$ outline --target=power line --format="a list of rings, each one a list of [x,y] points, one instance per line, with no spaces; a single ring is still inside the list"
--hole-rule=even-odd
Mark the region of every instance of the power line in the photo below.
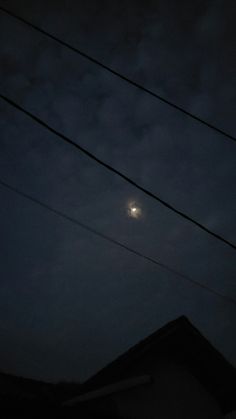
[[[43,29],[14,13],[8,10],[4,7],[0,6],[0,10],[37,31],[67,48],[100,67],[117,77],[135,87],[148,94],[169,106],[181,112],[187,116],[213,130],[219,134],[223,135],[226,138],[235,142],[236,142],[236,138],[232,135],[210,123],[176,104],[147,88],[139,83],[136,82],[122,74],[88,54],[64,41],[61,39]]]
[[[81,152],[108,170],[114,173],[130,184],[167,208],[178,215],[187,220],[193,224],[213,237],[219,240],[225,244],[236,250],[236,245],[226,239],[192,218],[165,201],[152,192],[143,187],[133,180],[121,172],[99,158],[71,139],[67,137],[63,134],[50,126],[45,122],[12,100],[1,94],[0,93],[0,98],[15,108],[23,113],[55,135]]]
[[[30,201],[34,203],[56,215],[70,222],[99,237],[139,257],[158,266],[167,271],[178,276],[194,285],[199,287],[209,292],[226,301],[236,305],[236,300],[217,291],[212,288],[197,281],[182,273],[155,259],[145,255],[141,252],[140,252],[113,238],[87,225],[75,218],[70,216],[63,212],[26,193],[4,181],[5,180],[0,179],[0,185],[14,193],[25,198]]]

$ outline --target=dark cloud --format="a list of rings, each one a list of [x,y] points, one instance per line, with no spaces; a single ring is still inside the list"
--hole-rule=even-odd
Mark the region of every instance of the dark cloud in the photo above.
[[[25,375],[50,379],[83,379],[148,334],[170,320],[182,314],[187,315],[226,356],[235,364],[235,307],[124,251],[8,192],[1,188],[1,270],[0,327],[3,343],[0,350],[1,367]],[[1,13],[1,42],[0,90],[111,164],[222,235],[236,243],[235,145],[222,137],[171,109],[21,24]],[[29,0],[21,2],[10,0],[3,4],[131,77],[229,132],[235,132],[233,109],[233,29],[231,17],[234,2],[208,1],[181,2],[169,1],[128,2],[90,1],[85,2],[43,1],[37,4]],[[199,231],[74,150],[5,104],[0,102],[1,130],[0,177],[99,230],[223,293],[236,298],[235,277],[236,267],[234,251]],[[127,216],[127,204],[133,200],[141,206],[143,217],[138,221]]]

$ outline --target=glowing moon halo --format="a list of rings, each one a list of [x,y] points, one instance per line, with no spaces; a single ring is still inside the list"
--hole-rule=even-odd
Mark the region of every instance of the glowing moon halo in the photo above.
[[[133,218],[137,219],[141,217],[142,211],[140,207],[135,204],[137,203],[131,202],[128,204],[127,213],[128,211],[128,216]]]

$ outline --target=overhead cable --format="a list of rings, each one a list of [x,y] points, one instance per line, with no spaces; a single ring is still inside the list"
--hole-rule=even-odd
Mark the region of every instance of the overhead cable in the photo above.
[[[176,110],[184,114],[188,117],[206,126],[212,130],[223,136],[229,140],[236,142],[236,138],[231,134],[194,114],[166,98],[156,93],[152,90],[135,81],[116,70],[109,66],[92,56],[78,48],[69,44],[68,42],[64,41],[58,37],[36,25],[24,18],[9,10],[4,7],[0,6],[0,11],[4,12],[14,18],[51,39],[55,41],[59,44],[65,47],[78,54],[87,60],[100,67],[122,80],[140,90],[171,107]]]
[[[187,275],[183,274],[175,269],[161,262],[154,258],[148,256],[144,254],[140,251],[136,250],[120,241],[106,234],[105,234],[73,217],[58,209],[34,197],[30,194],[26,193],[14,186],[13,186],[4,180],[0,179],[0,184],[1,186],[30,201],[49,211],[55,215],[68,221],[97,236],[100,238],[105,240],[127,251],[148,262],[158,266],[164,270],[169,272],[194,285],[205,290],[206,291],[232,304],[236,305],[236,300],[230,297],[219,292],[214,289],[191,278]]]
[[[154,193],[142,186],[122,172],[105,162],[95,155],[71,139],[52,127],[41,119],[15,102],[4,95],[0,94],[0,98],[9,104],[29,117],[35,122],[42,126],[59,138],[71,146],[78,151],[83,153],[98,164],[104,167],[109,171],[115,174],[130,184],[137,189],[141,191],[151,198],[158,202],[179,216],[188,221],[209,235],[220,241],[226,245],[236,250],[236,245],[210,229],[175,207],[171,204],[164,200]]]

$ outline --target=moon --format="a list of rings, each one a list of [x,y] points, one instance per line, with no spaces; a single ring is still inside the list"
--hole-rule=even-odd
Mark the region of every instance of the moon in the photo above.
[[[128,216],[132,218],[137,219],[141,217],[142,213],[141,207],[134,202],[129,202],[128,205],[127,210]]]

